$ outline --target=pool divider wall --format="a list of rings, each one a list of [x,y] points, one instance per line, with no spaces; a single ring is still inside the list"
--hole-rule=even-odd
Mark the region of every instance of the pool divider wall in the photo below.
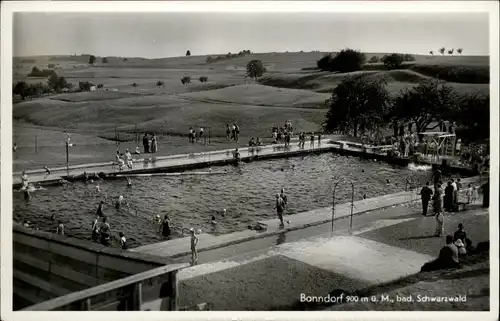
[[[377,161],[382,161],[393,165],[405,167],[410,163],[414,163],[418,165],[430,165],[432,163],[415,159],[391,156],[384,154],[374,152],[371,148],[362,147],[362,144],[357,143],[345,142],[329,141],[325,147],[317,147],[313,149],[304,149],[285,152],[280,147],[280,151],[275,153],[260,155],[256,152],[254,155],[246,156],[241,156],[241,161],[244,163],[261,160],[292,157],[314,154],[319,154],[331,152],[335,152],[344,156],[353,156],[368,159],[373,159]],[[206,168],[212,166],[218,166],[235,165],[234,159],[222,159],[224,160],[206,161],[164,167],[146,168],[122,172],[106,173],[98,173],[101,178],[109,179],[118,178],[116,175],[156,173],[162,173],[183,172],[189,170]],[[441,166],[444,174],[459,174],[465,176],[472,176],[477,174],[472,168],[450,165],[444,162]],[[65,180],[72,181],[78,181],[86,179],[83,174],[81,175],[72,175],[62,176]],[[39,182],[46,186],[60,184],[59,180]],[[14,184],[15,189],[21,187],[21,184]]]
[[[116,248],[112,248],[88,241],[62,236],[47,232],[30,230],[14,223],[13,230],[13,309],[17,310],[25,307],[73,292],[78,291],[162,266],[171,262],[167,258],[147,254],[125,251]]]

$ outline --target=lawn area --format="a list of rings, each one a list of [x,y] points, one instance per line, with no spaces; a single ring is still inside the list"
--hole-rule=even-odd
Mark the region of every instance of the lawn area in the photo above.
[[[415,55],[415,61],[399,70],[385,71],[380,64],[372,64],[366,70],[347,74],[339,74],[314,70],[317,62],[325,53],[319,52],[295,52],[290,53],[259,53],[207,63],[208,55],[155,59],[108,57],[108,63],[103,63],[99,57],[93,66],[88,64],[88,56],[36,57],[14,58],[14,82],[22,80],[31,83],[46,82],[44,78],[31,78],[26,76],[34,66],[45,70],[51,65],[59,76],[63,76],[76,87],[80,81],[88,81],[96,85],[103,84],[104,90],[96,92],[70,93],[48,96],[20,102],[13,105],[13,118],[18,122],[37,126],[38,131],[46,130],[60,132],[65,130],[85,135],[86,145],[103,145],[102,137],[113,139],[116,131],[120,132],[120,138],[131,139],[135,138],[134,130],[156,132],[171,137],[179,137],[179,142],[171,141],[172,153],[183,151],[184,137],[191,126],[210,127],[211,137],[225,138],[226,124],[238,123],[244,140],[250,137],[269,137],[271,128],[283,124],[285,120],[292,120],[295,131],[315,132],[320,131],[327,109],[324,101],[330,98],[332,90],[347,76],[366,75],[374,80],[384,78],[388,81],[387,89],[393,94],[416,85],[419,81],[433,77],[442,69],[446,69],[445,77],[456,77],[458,82],[447,82],[461,94],[479,91],[489,93],[489,84],[483,81],[488,78],[489,57],[455,56],[425,56]],[[253,59],[261,59],[268,70],[258,83],[245,78],[246,64]],[[59,134],[48,133],[43,144],[54,146],[60,143]],[[33,140],[33,133],[24,126],[13,129],[18,137],[23,137],[23,131],[29,141]],[[464,84],[472,71],[480,71],[479,76]],[[191,76],[191,83],[183,85],[180,80],[184,76]],[[374,56],[382,57],[384,53],[366,53],[367,58]],[[198,79],[201,75],[208,77],[208,81],[202,84]],[[18,158],[16,162],[30,162]],[[163,82],[163,86],[156,85],[159,80]],[[455,76],[457,69],[462,77]],[[18,143],[21,149],[24,143]]]

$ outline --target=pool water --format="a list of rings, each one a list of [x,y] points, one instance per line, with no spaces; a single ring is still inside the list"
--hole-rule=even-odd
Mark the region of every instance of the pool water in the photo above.
[[[99,201],[106,200],[107,204],[104,210],[115,236],[120,231],[124,232],[130,248],[160,241],[159,226],[152,222],[153,216],[169,214],[173,223],[175,234],[180,235],[181,229],[193,227],[206,233],[221,234],[245,229],[259,221],[276,217],[274,206],[276,193],[285,188],[289,203],[285,214],[292,214],[332,205],[332,189],[337,179],[344,178],[354,183],[354,200],[361,200],[365,194],[367,198],[404,191],[406,179],[410,177],[421,182],[430,179],[431,171],[414,171],[380,162],[333,154],[322,154],[247,163],[238,167],[228,166],[211,168],[215,172],[227,170],[227,174],[211,175],[134,177],[132,186],[127,186],[126,180],[99,181],[100,193],[96,192],[95,184],[76,183],[53,187],[34,192],[30,201],[24,201],[23,193],[15,192],[13,200],[14,220],[21,222],[26,219],[35,227],[47,231],[55,231],[58,219],[64,223],[66,235],[82,239],[90,239],[91,227]],[[350,185],[343,183],[338,186],[336,193],[337,203],[349,202],[351,197]],[[113,204],[121,194],[129,204],[116,209]],[[213,214],[216,218],[217,223],[214,227],[210,221]],[[224,208],[228,211],[224,218],[220,214]],[[50,219],[51,214],[56,214],[55,222]]]

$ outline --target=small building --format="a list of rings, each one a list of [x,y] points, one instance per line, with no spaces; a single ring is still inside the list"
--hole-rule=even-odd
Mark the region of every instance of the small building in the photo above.
[[[96,91],[96,86],[91,86],[90,89],[91,92]]]

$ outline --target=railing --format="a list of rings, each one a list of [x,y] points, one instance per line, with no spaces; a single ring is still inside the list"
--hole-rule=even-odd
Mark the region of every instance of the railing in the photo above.
[[[178,310],[178,289],[177,272],[182,269],[190,265],[186,263],[181,264],[173,264],[150,270],[84,290],[46,301],[27,307],[22,311],[59,311],[63,310],[70,311],[89,311],[93,310],[106,311],[126,311],[157,310],[167,310],[174,311]]]

